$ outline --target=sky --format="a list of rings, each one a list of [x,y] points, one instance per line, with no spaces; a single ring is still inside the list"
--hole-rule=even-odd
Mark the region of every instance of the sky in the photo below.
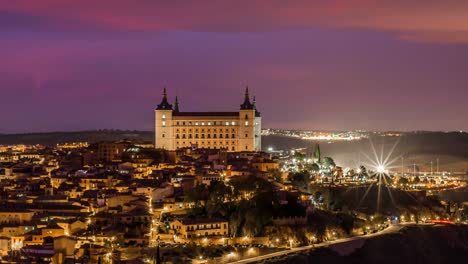
[[[263,127],[324,130],[434,130],[441,131],[468,130],[468,1],[464,0],[263,0],[183,0],[179,1],[165,0],[0,0],[0,133],[11,133],[108,129],[153,130],[154,109],[161,99],[162,89],[166,85],[171,102],[178,94],[181,111],[237,111],[243,99],[244,88],[248,86],[263,117]]]

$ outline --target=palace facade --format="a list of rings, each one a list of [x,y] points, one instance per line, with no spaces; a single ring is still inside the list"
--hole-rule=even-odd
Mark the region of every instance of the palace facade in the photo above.
[[[249,151],[261,151],[261,118],[260,113],[256,108],[255,97],[251,103],[248,88],[246,88],[244,101],[240,106],[240,110],[236,112],[186,112],[180,111],[178,99],[176,96],[174,107],[168,102],[166,90],[164,87],[163,97],[161,102],[155,110],[155,147],[170,150],[174,150],[185,147],[192,147],[218,149],[225,149],[230,152]]]

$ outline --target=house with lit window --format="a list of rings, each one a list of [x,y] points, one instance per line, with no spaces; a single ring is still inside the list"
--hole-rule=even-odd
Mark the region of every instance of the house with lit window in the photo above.
[[[173,234],[181,236],[183,238],[195,238],[211,236],[229,236],[228,221],[221,218],[196,218],[194,219],[186,218],[181,220],[176,220],[171,223],[171,230]]]

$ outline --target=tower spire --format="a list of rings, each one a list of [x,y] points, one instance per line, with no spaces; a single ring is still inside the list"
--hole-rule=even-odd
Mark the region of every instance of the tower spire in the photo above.
[[[179,105],[178,96],[176,96],[175,99],[175,103],[174,110],[175,112],[179,112]]]
[[[243,103],[241,106],[241,109],[254,109],[254,106],[250,101],[248,86],[246,86],[244,102]]]
[[[157,107],[156,109],[159,110],[172,110],[172,105],[168,103],[167,96],[166,88],[164,85],[163,92],[163,97],[161,102]]]

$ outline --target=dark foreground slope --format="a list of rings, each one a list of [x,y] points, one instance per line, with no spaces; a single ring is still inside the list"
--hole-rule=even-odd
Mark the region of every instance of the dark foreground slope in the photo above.
[[[342,256],[330,249],[326,248],[322,248],[300,254],[267,261],[266,263],[292,263],[296,264],[301,263],[328,264],[371,264],[375,263],[384,264],[402,264],[409,263],[413,264],[418,263],[430,264],[455,263],[464,263],[468,258],[468,226],[415,226],[402,229],[400,233],[383,235],[366,240],[363,246],[347,256]]]

